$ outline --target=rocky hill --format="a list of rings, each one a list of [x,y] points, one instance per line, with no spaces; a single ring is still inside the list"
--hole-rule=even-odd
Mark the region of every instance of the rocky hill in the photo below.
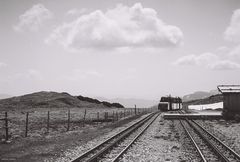
[[[1,111],[19,109],[40,108],[68,108],[77,107],[82,108],[95,107],[99,108],[114,107],[120,106],[120,104],[114,104],[108,103],[108,104],[101,102],[98,103],[94,102],[93,103],[94,99],[88,98],[90,99],[86,100],[87,97],[76,97],[64,92],[63,93],[51,92],[41,91],[43,92],[38,92],[21,96],[4,99],[0,99],[0,109]]]

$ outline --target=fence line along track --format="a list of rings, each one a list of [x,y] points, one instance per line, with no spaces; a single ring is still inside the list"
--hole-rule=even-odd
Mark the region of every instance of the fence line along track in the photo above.
[[[213,160],[206,156],[208,156],[213,152],[218,157],[218,161],[230,162],[235,161],[240,161],[240,156],[232,149],[226,145],[216,137],[200,125],[196,122],[192,120],[185,119],[185,120],[180,120],[181,123],[184,129],[194,145],[199,155],[204,162],[207,161],[211,161]],[[196,143],[200,143],[195,140],[199,138],[200,137],[207,145],[208,147],[212,149],[209,150],[209,154],[206,155],[206,152],[200,144],[200,146]],[[189,133],[191,128],[195,133]],[[192,136],[196,136],[196,133],[199,137],[194,137]],[[183,124],[183,122],[184,121],[186,124]],[[205,151],[205,155],[203,152]],[[188,126],[186,126],[187,123]]]
[[[146,122],[150,121],[144,128],[141,132],[143,132],[137,134],[138,137],[136,137],[129,143],[133,144],[134,142],[148,127],[157,117],[159,114],[159,112],[155,112],[150,114],[144,118],[128,127],[122,131],[111,137],[106,140],[88,151],[84,153],[80,156],[71,162],[82,162],[84,161],[89,162],[93,162],[100,161],[102,157],[108,153],[111,150],[116,147],[118,147],[118,144],[128,137],[139,128],[145,124]],[[114,157],[116,157],[115,159],[113,158],[116,162],[121,157],[130,146],[129,144],[126,149],[125,146],[123,150],[120,154],[119,154]]]

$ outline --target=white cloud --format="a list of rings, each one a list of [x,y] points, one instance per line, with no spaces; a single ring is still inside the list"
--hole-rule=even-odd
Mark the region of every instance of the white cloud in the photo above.
[[[184,56],[176,60],[173,64],[176,65],[196,65],[196,61],[194,60],[196,60],[196,56],[194,55],[186,55],[188,56]]]
[[[209,65],[211,69],[218,70],[229,70],[236,69],[240,69],[240,64],[232,62],[233,61],[225,60],[221,60],[223,61],[218,61],[210,65]]]
[[[225,38],[227,41],[234,42],[235,44],[225,52],[227,57],[235,60],[239,60],[240,58],[240,9],[236,9],[238,10],[235,10],[231,18],[231,20],[230,24],[227,28],[224,33]]]
[[[7,64],[3,62],[0,62],[0,68],[8,66],[7,65]]]
[[[218,54],[223,55],[223,56],[228,54],[231,49],[228,47],[225,46],[221,46],[219,47],[214,51]]]
[[[69,23],[64,23],[56,28],[50,36],[46,39],[45,43],[51,43],[56,42],[64,46],[65,49],[75,51],[84,48],[90,48],[107,49],[123,47],[162,47],[177,46],[182,44],[183,38],[183,33],[178,27],[165,24],[164,22],[157,17],[157,13],[154,9],[150,8],[143,8],[140,3],[137,3],[131,7],[120,5],[113,9],[108,10],[104,14],[101,10],[97,10],[93,12],[88,14],[82,15],[75,20]]]
[[[215,52],[217,54],[210,53],[206,53],[198,55],[190,55],[184,56],[180,58],[173,63],[174,65],[203,66],[203,67],[215,70],[227,70],[240,69],[240,64],[238,63],[240,56],[240,9],[234,11],[233,15],[232,15],[230,24],[227,28],[224,33],[224,36],[227,41],[230,41],[236,43],[232,48],[226,47],[227,46],[222,46],[216,49]]]
[[[218,56],[212,53],[204,53],[196,57],[196,61],[198,65],[208,65],[215,61],[218,61],[219,60]]]
[[[224,34],[225,35],[225,39],[230,41],[237,42],[239,43],[240,41],[240,9],[236,9],[238,10],[235,10],[232,16],[230,24],[227,28]]]
[[[180,58],[173,63],[176,65],[200,65],[198,66],[204,65],[208,65],[213,61],[218,60],[218,58],[215,54],[209,53],[204,53],[200,55],[190,55],[184,56]]]
[[[234,47],[229,53],[229,56],[232,57],[236,58],[240,58],[240,43],[239,45]]]
[[[85,8],[81,8],[83,9],[72,9],[66,12],[65,16],[78,16],[86,12],[88,10]]]
[[[190,66],[200,66],[214,70],[229,70],[238,69],[240,68],[240,64],[234,62],[229,60],[222,60],[216,55],[212,53],[204,53],[200,55],[190,55],[184,56],[175,61],[173,64],[179,66],[185,65]]]
[[[19,21],[17,25],[13,26],[13,29],[18,32],[25,31],[38,31],[41,26],[42,26],[45,21],[52,18],[53,17],[53,13],[46,8],[45,7],[45,6],[41,4],[37,4],[30,8],[29,10],[25,11],[25,13],[19,16]]]

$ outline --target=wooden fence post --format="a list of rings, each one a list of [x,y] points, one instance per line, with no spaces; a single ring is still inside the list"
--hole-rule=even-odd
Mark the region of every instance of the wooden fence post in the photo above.
[[[105,112],[105,113],[104,117],[106,122],[108,122],[108,112]]]
[[[100,120],[99,117],[99,112],[97,112],[97,124],[98,124]]]
[[[69,131],[70,127],[70,109],[68,109],[68,114],[67,127],[67,131]]]
[[[135,104],[135,109],[134,108],[135,112],[135,116],[137,114],[137,110],[136,109],[137,109]]]
[[[116,112],[116,121],[118,121],[118,112]]]
[[[28,131],[28,122],[29,112],[27,112],[26,115],[26,121],[25,125],[26,123],[25,128],[25,137],[27,137]]]
[[[50,112],[48,110],[47,117],[47,133],[49,133],[49,128],[50,116]]]
[[[83,128],[85,125],[86,113],[86,109],[85,109],[84,113],[83,124]]]
[[[113,118],[112,122],[115,122],[115,114],[113,110]]]
[[[8,114],[9,113],[5,112],[5,127],[6,133],[5,131],[6,137],[5,135],[5,139],[7,142],[9,138],[9,134],[8,130],[9,132],[8,125]]]

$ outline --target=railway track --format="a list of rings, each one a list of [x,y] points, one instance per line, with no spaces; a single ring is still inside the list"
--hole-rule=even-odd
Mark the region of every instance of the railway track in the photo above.
[[[180,120],[180,122],[191,141],[196,149],[198,153],[198,157],[203,161],[205,162],[209,161],[213,161],[220,162],[218,161],[231,162],[240,161],[240,157],[236,152],[226,145],[216,137],[196,122],[192,120],[184,119],[186,120]]]
[[[119,161],[119,160],[122,156],[130,147],[144,132],[152,123],[158,116],[160,114],[159,112],[155,112],[155,113],[150,114],[141,120],[128,127],[122,131],[106,140],[83,154],[71,162],[95,162],[100,161],[105,162],[110,161],[114,162]]]

